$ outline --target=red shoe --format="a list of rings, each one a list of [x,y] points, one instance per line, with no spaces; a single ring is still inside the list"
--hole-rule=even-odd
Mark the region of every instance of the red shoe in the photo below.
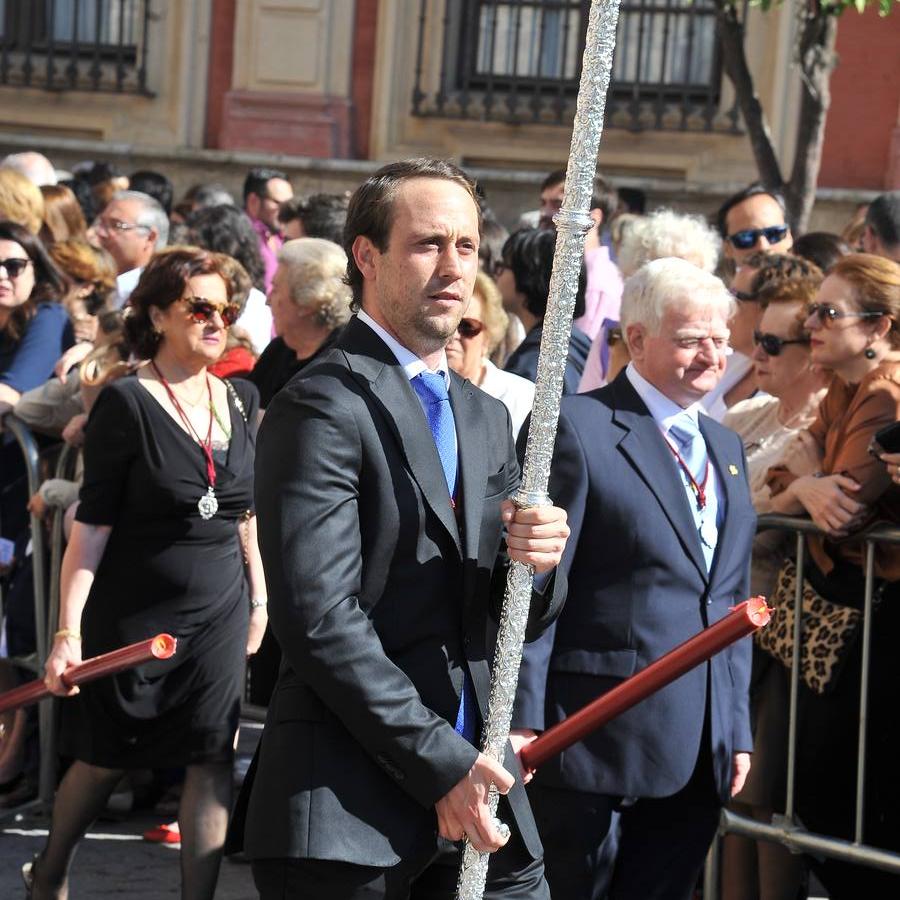
[[[168,824],[163,824],[148,830],[143,833],[143,839],[149,842],[162,843],[180,843],[180,833],[178,821]]]

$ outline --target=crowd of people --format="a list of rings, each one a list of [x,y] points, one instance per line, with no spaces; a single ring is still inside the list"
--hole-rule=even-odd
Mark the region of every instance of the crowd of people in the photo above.
[[[221,184],[194,184],[179,201],[166,175],[89,162],[61,174],[41,154],[20,153],[0,163],[0,415],[15,415],[37,435],[48,476],[61,441],[79,449],[72,480],[47,477],[31,497],[17,445],[0,432],[0,570],[3,588],[3,656],[34,651],[30,522],[60,509],[67,542],[45,679],[63,706],[59,751],[63,767],[46,848],[24,871],[31,898],[64,898],[75,846],[122,779],[147,771],[177,792],[183,897],[213,898],[226,841],[252,861],[261,897],[451,897],[460,838],[498,854],[486,897],[690,898],[724,804],[766,823],[785,810],[793,594],[802,580],[806,635],[798,703],[796,813],[810,831],[852,839],[866,562],[860,533],[877,524],[900,525],[900,458],[877,443],[900,416],[900,191],[879,195],[839,233],[793,234],[780,193],[756,183],[727,199],[711,218],[646,206],[646,197],[596,176],[568,353],[550,493],[557,506],[514,511],[507,499],[517,486],[532,410],[566,172],[551,172],[535,190],[535,205],[509,234],[465,172],[432,159],[388,165],[352,193],[297,197],[286,172],[260,167],[247,173],[240,205]],[[765,637],[733,647],[540,770],[526,791],[512,752],[754,593],[769,596],[776,618]],[[900,792],[891,773],[899,658],[892,650],[900,577],[900,548],[882,544],[875,553],[874,616],[864,830],[867,843],[900,852]],[[725,842],[722,891],[729,900],[797,900],[813,869],[833,899],[896,894],[896,876],[731,835]],[[536,567],[533,607],[506,768],[479,754],[498,597],[509,558]],[[178,654],[77,690],[60,680],[68,665],[163,630],[178,636]],[[241,698],[270,709],[260,751],[234,808],[232,769]],[[755,531],[757,513],[810,517],[803,572],[784,531]],[[16,772],[0,766],[0,802],[11,806],[36,790],[33,740]],[[483,791],[501,786],[508,842],[487,815]]]

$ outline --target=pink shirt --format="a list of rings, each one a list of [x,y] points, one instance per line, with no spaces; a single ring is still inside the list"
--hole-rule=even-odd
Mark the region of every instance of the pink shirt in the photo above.
[[[619,320],[623,282],[617,266],[610,259],[608,247],[602,245],[585,253],[585,262],[587,270],[587,283],[585,297],[585,313],[573,323],[592,339],[596,338],[604,319]]]
[[[264,275],[265,291],[268,296],[277,265],[277,254],[284,242],[283,236],[273,231],[262,221],[248,215],[251,224],[259,239],[259,246],[264,266]]]

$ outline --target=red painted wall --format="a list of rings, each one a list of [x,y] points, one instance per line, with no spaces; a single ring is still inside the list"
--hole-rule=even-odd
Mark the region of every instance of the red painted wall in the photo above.
[[[873,8],[861,16],[851,8],[842,15],[838,29],[837,46],[840,62],[831,79],[832,103],[828,114],[819,186],[881,190],[896,186],[892,183],[900,172],[900,164],[892,157],[900,153],[898,118],[900,114],[900,3],[888,17],[881,18]]]

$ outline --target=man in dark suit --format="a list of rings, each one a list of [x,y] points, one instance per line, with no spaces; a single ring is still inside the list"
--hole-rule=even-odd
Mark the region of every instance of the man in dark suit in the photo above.
[[[444,351],[471,299],[478,262],[480,219],[472,182],[458,168],[437,160],[416,160],[388,165],[370,178],[351,200],[345,237],[349,280],[358,312],[334,346],[294,379],[269,405],[259,436],[256,473],[259,536],[269,592],[271,626],[285,654],[249,786],[245,784],[244,844],[261,897],[386,898],[453,897],[459,854],[455,842],[467,836],[477,848],[493,852],[488,897],[548,897],[538,837],[510,746],[505,768],[479,753],[474,745],[489,695],[488,615],[504,584],[503,524],[508,556],[550,573],[561,557],[568,531],[562,510],[551,507],[514,512],[507,498],[518,485],[519,471],[506,408],[448,369]],[[534,600],[529,632],[534,637],[558,614],[565,582],[552,576]],[[486,796],[492,782],[506,795],[500,812],[513,833],[507,844],[490,814]]]
[[[633,360],[613,383],[591,393],[564,398],[551,477],[551,496],[567,509],[572,532],[560,570],[568,575],[568,601],[556,624],[526,649],[514,719],[517,747],[722,617],[747,594],[755,517],[747,486],[743,449],[738,436],[702,414],[698,403],[724,372],[733,300],[719,280],[680,259],[652,261],[625,283],[621,323]],[[749,767],[751,743],[748,709],[750,641],[743,641],[685,675],[540,769],[529,791],[545,847],[547,876],[554,898],[594,898],[608,882],[611,900],[690,899],[725,798],[740,789]],[[613,813],[620,812],[620,845],[612,872],[601,848]]]

